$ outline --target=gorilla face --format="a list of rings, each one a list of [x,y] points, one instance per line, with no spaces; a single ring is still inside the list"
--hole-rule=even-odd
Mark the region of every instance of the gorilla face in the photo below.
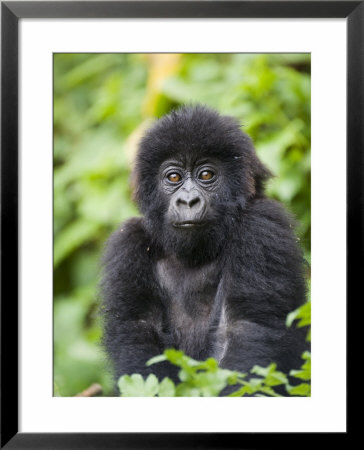
[[[214,220],[213,212],[214,210],[213,200],[217,197],[221,179],[221,173],[216,162],[212,163],[207,161],[199,161],[194,165],[188,165],[187,167],[178,160],[168,161],[161,166],[161,188],[163,192],[169,199],[169,204],[166,216],[168,223],[175,228],[191,231],[197,228],[205,227]]]
[[[190,256],[194,252],[207,256],[207,249],[212,248],[217,249],[216,245],[222,238],[218,236],[217,228],[221,229],[224,220],[223,213],[227,204],[223,201],[226,197],[223,180],[224,175],[220,160],[202,159],[191,161],[184,158],[168,160],[161,164],[159,175],[159,195],[165,206],[158,211],[164,211],[162,223],[165,247],[180,255]],[[214,242],[214,247],[208,244]]]

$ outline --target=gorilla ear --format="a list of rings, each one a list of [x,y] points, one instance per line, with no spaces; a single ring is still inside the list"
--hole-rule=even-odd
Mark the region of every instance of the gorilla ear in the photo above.
[[[248,156],[247,167],[247,179],[248,195],[250,199],[256,196],[260,196],[264,192],[265,184],[268,179],[274,175],[271,172],[259,159],[252,145]]]
[[[132,199],[135,204],[140,208],[142,208],[143,198],[149,193],[145,192],[146,185],[141,182],[140,177],[141,179],[140,169],[139,171],[136,163],[135,162],[130,174],[130,180],[129,182],[132,194]]]
[[[265,182],[273,175],[269,169],[260,161],[257,154],[251,137],[242,130],[241,126],[237,120],[229,116],[224,117],[229,120],[230,125],[237,131],[238,136],[235,142],[235,149],[237,149],[237,153],[234,157],[234,159],[241,159],[241,160],[245,174],[245,185],[247,198],[252,198],[256,196],[260,196],[264,194]]]
[[[135,161],[132,167],[130,173],[129,184],[131,189],[132,195],[132,199],[137,205],[139,201],[138,184],[138,178],[136,169],[135,165]]]

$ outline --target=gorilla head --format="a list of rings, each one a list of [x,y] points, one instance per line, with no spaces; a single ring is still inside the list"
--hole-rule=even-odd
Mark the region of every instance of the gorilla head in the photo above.
[[[242,132],[236,120],[230,117],[220,115],[215,111],[202,106],[182,107],[163,117],[147,132],[141,142],[137,156],[135,172],[137,189],[135,195],[141,211],[145,215],[147,229],[158,243],[166,250],[195,261],[215,257],[223,244],[238,209],[243,208],[247,200],[261,194],[264,182],[270,174],[258,159],[253,148],[250,138]]]

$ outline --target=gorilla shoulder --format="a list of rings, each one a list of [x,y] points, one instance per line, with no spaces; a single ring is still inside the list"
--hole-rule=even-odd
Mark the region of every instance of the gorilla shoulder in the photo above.
[[[150,244],[150,240],[145,230],[143,223],[143,219],[140,217],[133,217],[122,223],[119,227],[110,237],[107,242],[103,260],[106,270],[110,265],[112,266],[121,262],[124,264],[128,264],[135,260],[136,256],[139,257],[143,254],[147,254],[149,252]]]
[[[259,218],[269,223],[275,224],[284,228],[288,228],[293,229],[296,227],[296,221],[292,215],[284,208],[282,204],[270,198],[263,197],[257,199],[253,201],[249,207],[249,218],[253,219]]]

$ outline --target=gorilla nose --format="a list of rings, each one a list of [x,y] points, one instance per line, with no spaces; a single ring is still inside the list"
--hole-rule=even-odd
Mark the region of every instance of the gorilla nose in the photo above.
[[[183,206],[186,207],[191,208],[195,206],[201,206],[201,200],[199,196],[197,195],[183,194],[177,198],[176,203],[177,207]]]

